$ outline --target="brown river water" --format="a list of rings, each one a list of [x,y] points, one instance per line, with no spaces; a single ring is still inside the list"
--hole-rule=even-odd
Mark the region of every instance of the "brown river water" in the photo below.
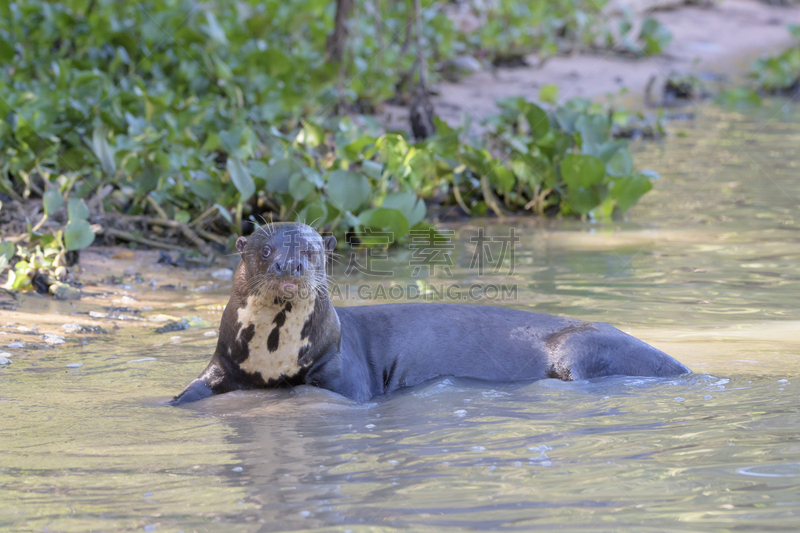
[[[334,272],[340,287],[366,286],[362,296],[390,283],[431,290],[480,284],[479,299],[458,299],[608,322],[661,348],[692,368],[695,373],[675,379],[609,378],[584,382],[487,383],[444,378],[358,405],[316,388],[230,393],[177,409],[164,404],[202,370],[214,348],[216,327],[231,284],[212,278],[209,270],[180,270],[147,262],[121,280],[86,285],[92,296],[72,305],[27,295],[0,314],[0,347],[13,362],[0,368],[0,530],[5,531],[513,531],[795,531],[800,529],[800,273],[800,112],[774,102],[746,116],[712,107],[700,109],[695,121],[671,123],[669,139],[637,147],[636,166],[660,170],[662,177],[622,223],[588,224],[575,221],[474,221],[454,226],[452,275],[414,273],[409,250],[391,252],[392,281]],[[470,264],[479,227],[490,236],[507,236],[513,225],[520,240],[500,272],[478,276]],[[157,314],[200,317],[209,322],[180,332],[155,334]],[[106,331],[65,332],[62,323],[99,326]],[[503,282],[517,291],[497,296],[485,287]],[[66,341],[50,347],[41,335],[51,330]],[[180,280],[172,291],[160,280],[165,276]],[[359,303],[352,297],[335,305]]]

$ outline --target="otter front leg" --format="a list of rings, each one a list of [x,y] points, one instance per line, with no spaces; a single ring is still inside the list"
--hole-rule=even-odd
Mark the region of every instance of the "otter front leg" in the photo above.
[[[193,381],[177,396],[169,403],[172,405],[180,405],[200,400],[211,396],[215,393],[202,378],[198,378]]]
[[[216,394],[220,394],[240,389],[248,388],[232,378],[232,374],[230,370],[227,371],[219,362],[218,357],[215,355],[211,362],[199,377],[191,382],[182,392],[171,401],[171,405],[180,405],[200,400]]]

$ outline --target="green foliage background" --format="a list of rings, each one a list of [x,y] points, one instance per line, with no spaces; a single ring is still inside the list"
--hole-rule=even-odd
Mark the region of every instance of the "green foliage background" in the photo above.
[[[362,113],[406,90],[414,62],[414,46],[404,42],[411,2],[384,0],[356,2],[344,66],[328,61],[324,46],[333,26],[334,2],[327,0],[223,0],[206,4],[185,0],[151,0],[137,3],[108,0],[0,1],[0,189],[19,199],[42,197],[54,208],[61,200],[88,199],[101,193],[104,212],[163,215],[182,224],[201,221],[222,236],[241,232],[243,219],[302,220],[333,232],[381,228],[404,236],[410,227],[425,224],[426,202],[444,207],[457,204],[471,214],[531,209],[538,214],[610,216],[614,209],[625,211],[649,188],[652,174],[635,172],[625,140],[613,140],[611,113],[581,100],[545,107],[520,99],[502,103],[503,112],[489,123],[489,134],[471,138],[468,125],[455,129],[439,122],[439,135],[415,144],[403,134],[382,131],[375,121]],[[491,22],[472,34],[460,33],[436,1],[423,10],[425,48],[432,72],[460,53],[490,58],[516,53],[554,54],[567,43],[592,41],[601,2],[565,0],[499,1],[490,15]],[[80,245],[90,242],[90,224],[81,218],[67,236]],[[552,87],[543,99],[556,102]]]

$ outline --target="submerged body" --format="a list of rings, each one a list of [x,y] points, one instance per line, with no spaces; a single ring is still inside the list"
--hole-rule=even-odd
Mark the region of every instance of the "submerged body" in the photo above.
[[[326,294],[325,256],[336,245],[333,237],[322,238],[310,226],[290,223],[262,228],[248,240],[241,237],[237,243],[242,259],[235,275],[231,298],[223,314],[217,348],[207,369],[173,401],[178,404],[233,390],[310,384],[362,402],[373,396],[442,376],[464,377],[502,382],[555,378],[569,380],[615,375],[667,377],[689,372],[688,368],[659,350],[608,325],[536,313],[479,305],[421,303],[378,305],[334,308]]]

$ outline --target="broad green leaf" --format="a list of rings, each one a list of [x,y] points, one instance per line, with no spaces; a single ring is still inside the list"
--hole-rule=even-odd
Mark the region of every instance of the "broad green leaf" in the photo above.
[[[342,150],[349,159],[356,162],[365,147],[376,144],[376,138],[366,135],[364,135],[344,146]]]
[[[545,136],[550,129],[549,117],[546,112],[536,105],[531,103],[528,103],[526,108],[525,115],[531,134],[535,140]]]
[[[295,201],[299,201],[304,199],[315,190],[314,184],[309,181],[302,172],[296,171],[289,177],[288,190],[290,194]]]
[[[616,200],[617,205],[622,212],[626,211],[637,202],[641,196],[652,189],[652,184],[648,176],[641,173],[637,173],[625,178],[616,179],[612,182],[610,190],[610,196]]]
[[[369,160],[361,162],[362,171],[369,177],[377,181],[381,180],[383,172],[383,165],[374,161]]]
[[[630,154],[627,149],[621,149],[616,152],[609,160],[606,164],[606,172],[609,176],[621,178],[630,175],[633,170],[633,162]]]
[[[360,207],[367,199],[370,193],[370,187],[369,182],[365,176],[357,174],[353,172],[342,170],[337,170],[330,173],[327,184],[327,190],[328,194],[335,206],[344,211],[354,211]]]
[[[387,208],[395,209],[401,212],[407,220],[410,227],[414,227],[425,218],[427,211],[425,202],[412,193],[408,192],[397,192],[387,195],[382,204],[382,207]]]
[[[554,113],[555,118],[562,130],[568,134],[572,135],[576,133],[576,123],[580,115],[578,111],[565,107],[559,107]]]
[[[68,206],[68,217],[69,221],[87,220],[90,214],[88,207],[83,199],[74,198],[69,201]]]
[[[593,187],[579,187],[569,190],[565,203],[577,213],[583,215],[587,214],[601,203],[601,199],[597,190]]]
[[[140,196],[145,196],[154,190],[158,186],[159,176],[159,170],[157,166],[147,161],[145,161],[139,173],[138,172],[135,179],[136,185],[136,194]]]
[[[597,148],[596,153],[591,155],[594,155],[606,163],[620,150],[627,150],[629,142],[625,139],[616,139],[612,140],[609,140],[601,144]]]
[[[66,227],[64,231],[64,240],[65,246],[68,251],[73,251],[82,249],[92,244],[95,238],[95,236],[89,224],[86,220],[72,220]]]
[[[610,122],[607,116],[596,114],[592,115],[582,115],[577,119],[576,124],[577,131],[581,134],[582,153],[592,155],[598,155],[600,146],[608,140],[610,129]]]
[[[389,232],[393,234],[393,242],[409,233],[409,222],[399,210],[387,208],[379,208],[377,209],[369,209],[361,213],[358,218],[361,225],[366,227],[385,232]]]
[[[289,180],[292,174],[298,169],[296,163],[289,159],[278,159],[271,164],[266,170],[265,178],[267,191],[274,194],[286,194],[289,190]]]
[[[328,214],[327,206],[321,200],[310,204],[297,213],[295,220],[312,226],[316,228],[320,228],[327,222]]]
[[[587,187],[601,182],[605,175],[605,164],[595,156],[570,153],[565,156],[561,164],[561,174],[564,182],[570,190],[570,194],[572,194],[572,189]]]
[[[319,188],[323,188],[325,184],[324,176],[320,172],[313,168],[301,166],[300,170],[308,181],[312,183],[315,187]]]
[[[246,201],[254,195],[256,190],[254,181],[248,170],[240,160],[235,158],[229,158],[227,161],[227,169],[232,181],[239,192],[242,201]]]
[[[43,195],[43,205],[45,213],[48,217],[63,207],[64,201],[63,197],[61,194],[56,188],[48,188]]]
[[[500,189],[505,192],[511,191],[517,181],[513,173],[507,168],[501,165],[497,165],[492,171],[490,175],[490,180]]]

